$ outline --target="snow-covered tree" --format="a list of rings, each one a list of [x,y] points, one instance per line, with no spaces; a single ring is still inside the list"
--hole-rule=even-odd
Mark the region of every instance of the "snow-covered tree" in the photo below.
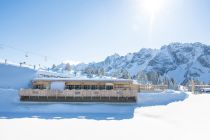
[[[52,68],[53,70],[56,66],[54,63],[52,66]]]
[[[71,70],[71,66],[68,62],[65,67],[66,72],[67,71],[70,71]]]

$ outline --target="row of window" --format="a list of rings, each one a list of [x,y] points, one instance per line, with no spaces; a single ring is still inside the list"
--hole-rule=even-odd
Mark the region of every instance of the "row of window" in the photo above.
[[[108,86],[102,85],[97,86],[99,85],[82,85],[84,86],[78,85],[67,85],[66,84],[65,89],[72,90],[79,90],[83,89],[88,90],[112,90],[113,88],[113,86],[107,85]],[[45,89],[47,88],[43,85],[34,85],[33,88],[36,89]]]
[[[45,89],[47,88],[43,85],[34,85],[33,88],[36,89]]]
[[[83,89],[90,90],[88,89],[93,90],[112,90],[113,88],[113,86],[109,86],[108,84],[108,86],[102,85],[82,85],[84,86],[78,85],[67,85],[66,84],[65,89],[73,90],[74,89],[78,90]]]

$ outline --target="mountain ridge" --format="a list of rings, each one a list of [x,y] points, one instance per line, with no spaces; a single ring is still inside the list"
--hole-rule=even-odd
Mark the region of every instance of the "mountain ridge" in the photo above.
[[[97,62],[93,62],[88,64],[79,64],[72,67],[75,71],[80,71],[84,74],[89,76],[96,75],[100,76],[101,75],[110,76],[119,78],[130,79],[134,79],[142,83],[165,84],[171,83],[182,84],[182,85],[186,84],[193,79],[197,81],[206,83],[210,82],[210,65],[210,46],[203,44],[199,42],[191,43],[184,43],[174,42],[167,45],[163,45],[160,49],[142,48],[138,52],[130,53],[125,54],[127,55],[121,56],[116,53],[105,58],[104,61]]]

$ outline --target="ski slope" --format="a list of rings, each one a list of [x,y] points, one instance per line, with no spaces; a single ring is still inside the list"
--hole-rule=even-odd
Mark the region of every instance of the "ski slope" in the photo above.
[[[14,89],[26,88],[30,85],[30,81],[36,76],[36,71],[30,68],[26,67],[22,67],[10,64],[1,64],[0,62],[0,88],[4,88],[9,89],[9,88]]]

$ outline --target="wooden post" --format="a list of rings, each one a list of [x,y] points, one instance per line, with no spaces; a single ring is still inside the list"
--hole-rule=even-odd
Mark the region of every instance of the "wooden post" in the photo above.
[[[192,93],[195,94],[195,84],[193,79],[192,82]]]

